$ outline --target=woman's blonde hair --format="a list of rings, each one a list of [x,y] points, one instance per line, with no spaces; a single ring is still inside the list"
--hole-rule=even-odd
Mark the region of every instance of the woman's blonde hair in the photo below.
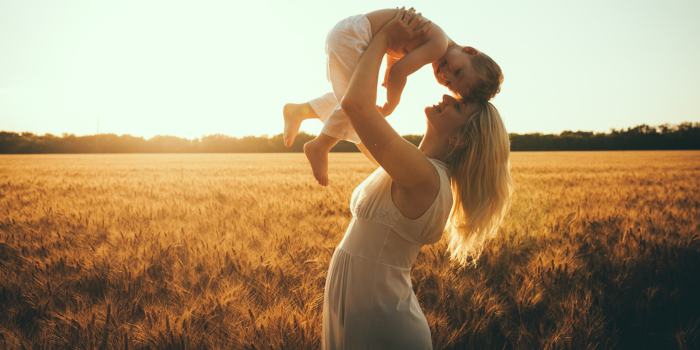
[[[470,263],[475,264],[482,252],[485,244],[489,239],[494,237],[510,205],[513,186],[509,164],[510,146],[509,137],[498,110],[489,102],[481,102],[479,111],[472,115],[460,132],[461,144],[449,153],[446,160],[453,170],[451,179],[454,202],[446,230],[449,250],[452,258],[464,266]]]

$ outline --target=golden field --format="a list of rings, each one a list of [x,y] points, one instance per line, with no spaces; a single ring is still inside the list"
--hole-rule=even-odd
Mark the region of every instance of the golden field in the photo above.
[[[349,202],[352,191],[374,168],[359,154],[330,154],[330,188],[317,186],[303,154],[292,154],[148,155],[0,155],[0,348],[151,349],[315,349],[319,347],[324,282],[330,258],[350,220]],[[412,269],[413,286],[431,328],[435,348],[546,349],[700,349],[700,151],[673,152],[552,152],[512,154],[515,200],[498,237],[489,244],[477,267],[460,268],[449,261],[444,242],[424,247]]]

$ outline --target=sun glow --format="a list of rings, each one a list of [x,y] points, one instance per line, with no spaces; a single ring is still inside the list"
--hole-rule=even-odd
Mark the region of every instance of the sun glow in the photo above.
[[[158,134],[192,138],[217,133],[238,136],[282,133],[282,106],[289,102],[305,102],[332,90],[325,74],[324,41],[329,28],[344,17],[381,8],[396,7],[396,3],[368,1],[320,3],[309,1],[209,1],[202,3],[175,1],[124,1],[108,3],[71,0],[59,2],[9,1],[0,3],[0,77],[0,129],[15,132],[95,134],[95,118],[100,115],[101,132],[150,137]],[[700,80],[700,43],[694,36],[699,29],[694,14],[700,13],[698,1],[679,1],[671,7],[661,2],[641,4],[625,0],[611,4],[522,3],[513,1],[504,3],[448,1],[411,4],[446,31],[455,42],[473,46],[491,55],[503,68],[505,79],[502,91],[494,100],[511,132],[559,132],[563,130],[606,131],[645,123],[652,125],[698,120],[700,90],[692,82]],[[398,108],[389,120],[400,134],[421,134],[425,129],[423,109],[436,103],[447,90],[436,83],[429,66],[411,75]],[[641,61],[638,47],[653,39],[655,48],[675,57],[673,66],[665,64],[660,56],[648,55]],[[322,123],[310,121],[302,124],[302,131],[318,134]],[[494,14],[464,18],[463,13]],[[600,86],[616,86],[614,93]],[[384,89],[379,87],[380,105]]]

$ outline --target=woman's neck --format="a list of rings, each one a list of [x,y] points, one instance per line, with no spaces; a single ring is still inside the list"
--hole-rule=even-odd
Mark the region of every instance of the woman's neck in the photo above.
[[[447,156],[449,149],[448,150],[449,143],[447,140],[443,140],[433,136],[429,129],[425,135],[418,148],[426,155],[426,157],[440,160],[444,161]]]

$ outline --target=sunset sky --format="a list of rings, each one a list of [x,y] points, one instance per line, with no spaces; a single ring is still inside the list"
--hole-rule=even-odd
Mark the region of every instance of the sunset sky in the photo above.
[[[497,60],[506,76],[501,93],[493,100],[511,133],[558,133],[564,130],[588,130],[602,132],[646,123],[652,125],[700,120],[700,1],[621,1],[419,1],[404,3],[372,0],[334,1],[293,1],[271,0],[237,1],[28,1],[0,0],[0,130],[20,132],[94,134],[98,115],[100,132],[149,137],[160,134],[191,138],[218,133],[236,136],[282,133],[282,106],[288,102],[304,102],[331,90],[325,76],[325,36],[335,23],[350,15],[399,6],[413,6],[438,25],[458,44],[474,46]],[[389,120],[400,134],[422,134],[425,129],[424,107],[438,102],[447,90],[436,82],[427,66],[409,78],[401,103]],[[321,129],[320,121],[307,121],[301,130],[316,134]],[[385,98],[381,87],[378,104]]]

